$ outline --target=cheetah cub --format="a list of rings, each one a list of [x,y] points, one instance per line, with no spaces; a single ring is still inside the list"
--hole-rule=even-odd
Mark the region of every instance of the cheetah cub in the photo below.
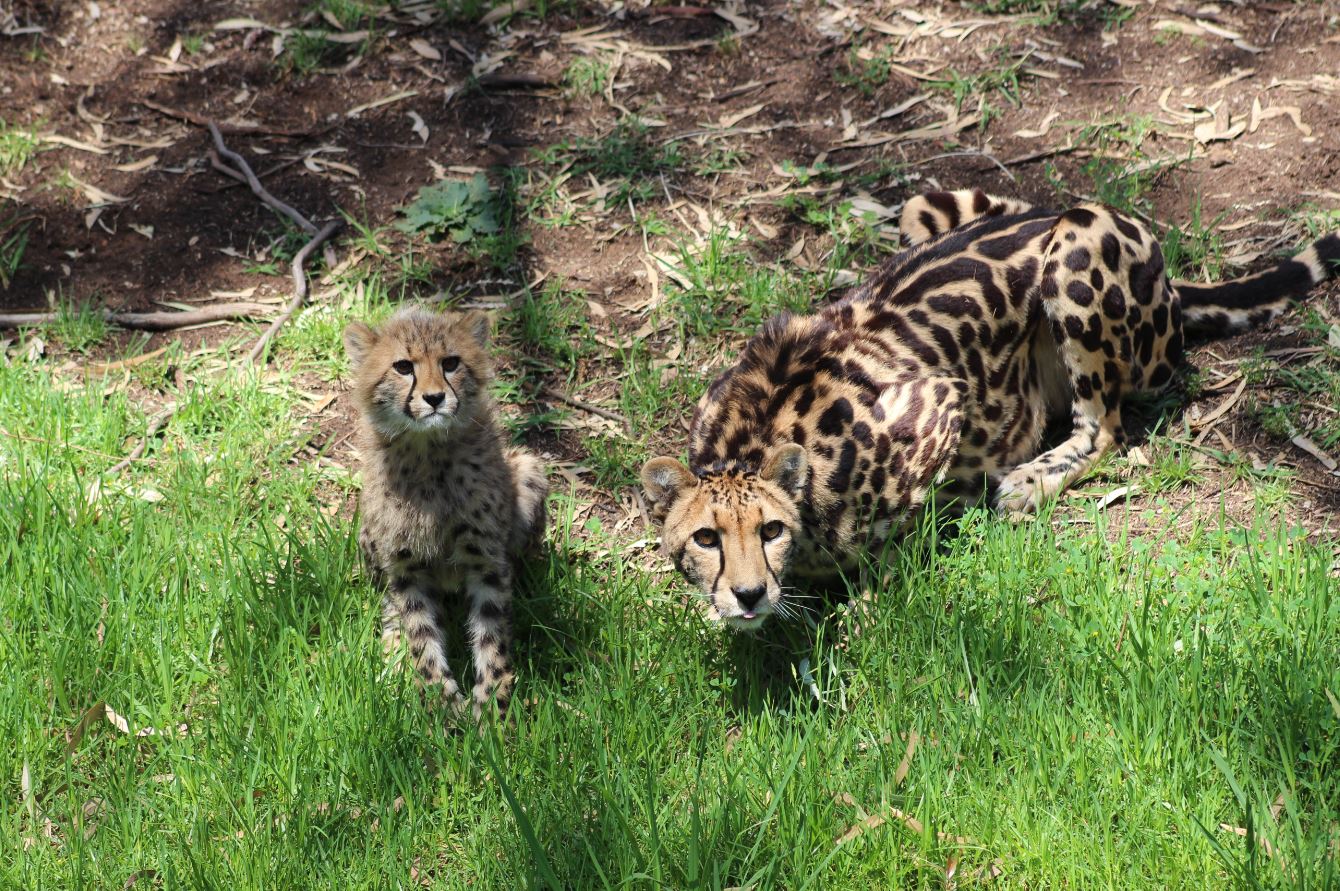
[[[364,463],[359,544],[374,577],[383,588],[383,640],[390,651],[405,637],[422,685],[436,690],[453,710],[464,708],[465,699],[447,661],[443,620],[448,606],[463,594],[469,605],[468,629],[475,669],[474,712],[477,717],[492,698],[504,709],[515,681],[510,658],[513,560],[538,541],[542,531],[548,486],[541,462],[529,452],[506,445],[488,389],[493,372],[486,348],[489,319],[481,312],[439,314],[419,308],[402,309],[377,328],[353,322],[343,336],[354,371],[354,397],[360,413],[359,434]]]

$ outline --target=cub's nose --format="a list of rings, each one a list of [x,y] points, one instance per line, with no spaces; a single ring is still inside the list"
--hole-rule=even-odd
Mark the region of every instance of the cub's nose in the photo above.
[[[437,392],[439,393],[423,394],[424,401],[432,407],[435,408],[441,405],[445,397],[445,392]]]
[[[738,587],[732,586],[731,590],[744,610],[751,610],[762,600],[766,593],[766,585],[761,584],[753,587]]]

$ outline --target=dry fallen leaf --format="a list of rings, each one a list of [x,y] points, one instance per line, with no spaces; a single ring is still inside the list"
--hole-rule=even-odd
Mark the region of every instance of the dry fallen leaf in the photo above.
[[[1015,131],[1013,135],[1020,138],[1035,139],[1045,136],[1049,131],[1053,122],[1059,117],[1059,112],[1053,111],[1045,117],[1037,129],[1033,130],[1023,129]]]
[[[411,111],[407,113],[412,123],[412,129],[415,134],[419,136],[422,142],[426,143],[429,139],[430,133],[422,117],[417,112]]]
[[[424,58],[434,61],[440,61],[442,57],[441,53],[426,40],[419,38],[412,38],[409,42],[410,47],[415,53]]]
[[[137,172],[148,169],[154,166],[158,160],[158,156],[154,155],[150,155],[136,161],[120,165],[114,165],[112,169],[122,172]]]
[[[742,110],[738,112],[722,115],[719,120],[719,127],[726,128],[732,127],[744,120],[760,112],[766,105],[766,103],[760,103]]]
[[[499,4],[484,15],[479,20],[479,24],[486,26],[492,25],[520,12],[528,10],[532,4],[532,0],[511,0],[511,2]]]
[[[120,197],[100,189],[79,179],[67,171],[66,175],[84,194],[91,204],[111,204],[128,202],[128,198]]]

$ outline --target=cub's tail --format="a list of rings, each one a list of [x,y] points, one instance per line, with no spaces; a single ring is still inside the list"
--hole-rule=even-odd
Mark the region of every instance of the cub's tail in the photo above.
[[[1292,258],[1262,272],[1217,284],[1198,284],[1181,281],[1170,282],[1182,301],[1184,329],[1189,333],[1204,336],[1222,336],[1241,332],[1270,320],[1318,284],[1340,271],[1340,232],[1333,232],[1320,239]]]
[[[546,501],[549,488],[543,464],[532,454],[520,448],[509,448],[506,453],[506,460],[511,471],[516,501],[516,522],[509,543],[512,553],[522,553],[537,544],[542,535],[546,521]]]

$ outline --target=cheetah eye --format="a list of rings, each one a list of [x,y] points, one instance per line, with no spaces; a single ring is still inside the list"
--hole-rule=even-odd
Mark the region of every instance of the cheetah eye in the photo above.
[[[401,375],[408,376],[412,374],[414,370],[414,364],[409,360],[398,360],[391,365],[395,371]]]
[[[717,532],[710,529],[704,528],[697,531],[692,535],[695,543],[704,548],[716,548],[719,544],[719,536]]]
[[[452,356],[441,359],[441,367],[444,373],[450,373],[456,370],[460,363],[460,357]]]
[[[773,520],[763,525],[759,531],[764,541],[772,541],[778,538],[782,533],[784,526],[780,521]]]

